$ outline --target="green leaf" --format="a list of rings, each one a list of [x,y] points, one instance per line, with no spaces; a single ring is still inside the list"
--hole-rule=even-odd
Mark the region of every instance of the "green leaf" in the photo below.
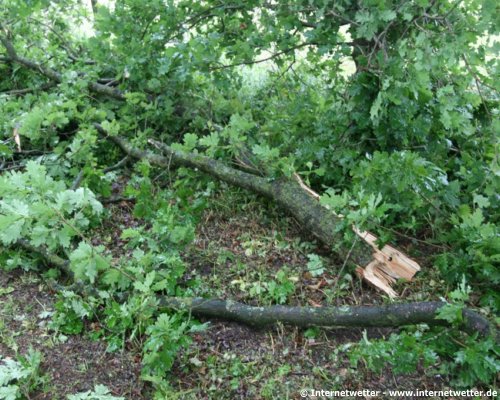
[[[320,203],[324,206],[330,209],[335,212],[339,212],[345,207],[346,207],[349,201],[349,195],[346,191],[339,195],[335,194],[335,190],[329,189],[320,197]]]
[[[257,144],[252,147],[252,152],[261,160],[265,162],[271,161],[279,157],[279,150],[276,148],[270,148],[269,145],[265,144],[261,145]]]
[[[383,95],[380,91],[376,99],[373,103],[370,109],[370,117],[375,126],[377,126],[379,122],[379,115],[381,108]]]
[[[379,14],[382,21],[388,22],[394,20],[396,17],[397,16],[395,11],[391,10],[384,10]]]
[[[110,394],[110,391],[105,385],[99,384],[95,386],[93,391],[88,391],[75,394],[71,394],[67,396],[67,400],[125,400],[125,398],[116,396]]]
[[[10,157],[13,153],[12,149],[6,145],[0,143],[0,155],[8,157]]]
[[[219,139],[220,141],[219,135],[217,132],[213,132],[209,135],[204,136],[199,139],[199,144],[208,148],[207,152],[209,155],[213,155],[216,149],[219,144]]]
[[[52,230],[47,227],[48,226],[40,225],[36,225],[33,229],[31,233],[31,244],[35,246],[40,246],[47,243],[48,239],[49,241],[50,234]]]
[[[309,260],[307,264],[308,271],[310,272],[312,276],[316,277],[322,275],[324,271],[324,267],[323,263],[321,259],[318,255],[314,254],[308,254],[307,256]]]
[[[197,145],[198,139],[197,135],[192,133],[186,133],[184,136],[183,140],[184,142],[184,150],[190,152],[195,149],[196,145]]]
[[[451,323],[459,323],[463,320],[462,311],[462,306],[451,304],[446,304],[438,310],[436,314],[436,318],[445,320]]]
[[[490,202],[487,197],[485,197],[479,194],[474,194],[473,199],[474,203],[480,208],[486,208],[490,206]]]
[[[78,248],[73,251],[70,255],[70,266],[77,280],[89,281],[90,283],[94,283],[99,272],[109,269],[110,265],[108,261],[99,253],[103,251],[103,246],[94,247],[84,242],[80,242]]]
[[[107,134],[111,136],[115,136],[119,134],[121,129],[120,124],[118,121],[114,120],[110,122],[106,120],[101,123],[102,128],[106,131]]]
[[[24,220],[17,215],[0,215],[0,239],[6,246],[13,243],[22,237],[22,232],[24,224]]]
[[[155,279],[156,275],[155,271],[150,271],[146,276],[146,277],[143,282],[138,281],[134,282],[134,288],[139,291],[143,293],[147,293],[151,291],[151,287]]]

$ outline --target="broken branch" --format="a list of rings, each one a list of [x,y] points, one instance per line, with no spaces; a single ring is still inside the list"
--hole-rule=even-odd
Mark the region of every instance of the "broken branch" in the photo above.
[[[269,179],[229,167],[221,162],[199,154],[188,153],[173,149],[167,145],[151,139],[148,142],[161,151],[165,156],[148,151],[143,151],[133,147],[124,139],[118,136],[107,136],[107,132],[99,124],[95,124],[96,129],[102,134],[112,140],[127,154],[134,158],[147,160],[152,164],[164,167],[174,165],[195,168],[229,184],[246,189],[275,201],[297,219],[301,225],[308,230],[324,243],[331,246],[342,241],[341,233],[336,229],[342,218],[324,207],[317,201],[318,195],[306,186],[299,177],[298,182],[282,178],[273,181]],[[389,286],[399,278],[410,280],[416,272],[420,269],[419,265],[401,252],[390,246],[385,246],[379,250],[375,243],[377,238],[368,232],[363,232],[353,229],[363,240],[353,244],[352,249],[340,248],[336,251],[344,261],[351,260],[358,265],[357,273],[364,279],[391,297],[397,297],[397,293]],[[367,270],[359,267],[367,265]]]
[[[443,302],[421,302],[375,306],[306,307],[277,305],[262,307],[256,307],[230,300],[197,298],[169,297],[158,295],[160,309],[167,309],[184,310],[200,317],[230,320],[256,327],[264,327],[279,323],[301,327],[315,326],[330,327],[397,327],[406,325],[425,324],[432,326],[444,326],[449,325],[448,321],[438,318],[438,312],[447,303]],[[496,330],[487,319],[470,309],[462,309],[463,318],[462,325],[465,331],[470,334],[477,333],[482,336],[496,335]],[[73,277],[68,261],[58,256],[50,254],[45,248],[33,246],[27,240],[18,240],[15,245],[23,249],[41,256],[48,263]],[[74,282],[77,287],[81,287],[78,282]]]
[[[330,246],[343,241],[342,234],[336,229],[340,222],[340,218],[324,207],[305,192],[297,182],[283,178],[272,180],[229,167],[220,161],[198,154],[184,152],[173,149],[167,145],[153,140],[148,141],[165,155],[161,155],[148,151],[144,151],[131,146],[129,142],[118,136],[107,136],[107,132],[99,124],[95,124],[96,129],[102,134],[114,142],[127,154],[134,158],[148,160],[151,164],[163,167],[174,165],[197,169],[220,180],[235,186],[243,188],[273,200],[292,215],[306,229],[324,243]],[[343,260],[350,259],[358,265],[366,265],[372,261],[372,247],[364,241],[358,241],[351,250],[341,247],[336,251]]]
[[[391,284],[395,283],[398,279],[403,279],[410,281],[416,273],[420,270],[420,265],[403,253],[391,246],[386,245],[380,250],[376,243],[379,238],[367,231],[360,231],[356,226],[352,226],[353,231],[368,244],[373,248],[373,260],[367,265],[364,268],[358,265],[356,269],[356,273],[372,285],[388,294],[392,298],[397,297],[397,293],[392,289]],[[297,173],[293,175],[302,189],[303,189],[314,198],[319,200],[321,196],[306,185]],[[342,214],[337,217],[343,218]]]

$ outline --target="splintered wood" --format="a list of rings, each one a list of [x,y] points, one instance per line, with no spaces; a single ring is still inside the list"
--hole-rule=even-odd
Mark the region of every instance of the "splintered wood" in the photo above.
[[[410,281],[413,277],[420,269],[420,265],[402,252],[391,246],[385,245],[381,250],[376,246],[377,237],[371,233],[366,231],[361,231],[353,226],[353,231],[373,248],[373,259],[369,264],[364,267],[358,265],[355,272],[363,279],[375,287],[383,291],[392,298],[398,297],[391,285],[399,279]],[[294,174],[296,179],[301,187],[317,200],[321,197],[304,183],[298,174]]]
[[[19,133],[19,128],[20,127],[16,126],[13,131],[13,138],[17,146],[18,153],[22,151],[21,145],[21,141]]]
[[[394,247],[386,245],[381,249],[376,246],[377,237],[371,233],[366,231],[359,231],[356,227],[352,227],[355,233],[369,244],[374,250],[373,254],[374,260],[364,267],[358,266],[356,269],[357,274],[368,282],[386,293],[392,298],[397,297],[397,293],[392,289],[391,284],[395,283],[398,279],[404,279],[410,282],[413,277],[420,269],[419,264]]]

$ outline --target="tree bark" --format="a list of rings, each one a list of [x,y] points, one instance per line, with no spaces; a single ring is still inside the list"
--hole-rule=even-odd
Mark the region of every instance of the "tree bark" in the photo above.
[[[278,305],[263,307],[255,307],[229,300],[194,298],[182,298],[160,297],[160,306],[169,309],[186,310],[197,316],[235,321],[256,327],[265,327],[279,322],[289,325],[301,327],[317,326],[328,327],[397,327],[406,325],[427,324],[431,326],[445,326],[450,324],[445,320],[437,318],[437,312],[447,303],[441,302],[420,302],[374,306],[307,307],[298,307]],[[487,336],[491,333],[489,321],[470,309],[463,309],[463,328],[468,334],[478,333],[483,336]]]
[[[338,227],[341,222],[340,218],[324,207],[315,199],[308,195],[304,189],[295,181],[282,178],[273,180],[229,167],[219,161],[202,155],[175,150],[168,146],[154,141],[149,141],[161,150],[164,155],[159,155],[153,152],[140,150],[132,146],[124,139],[118,136],[106,136],[117,144],[125,153],[137,159],[144,159],[155,165],[167,168],[171,166],[180,166],[197,169],[229,184],[240,187],[261,195],[274,201],[293,216],[302,226],[322,242],[330,247],[342,242],[342,234],[338,232]],[[341,258],[345,260],[348,258],[358,265],[365,266],[372,260],[373,249],[364,241],[356,240],[350,250],[341,245],[336,251]],[[106,131],[98,124],[94,124],[96,128],[102,135],[107,135]]]
[[[277,305],[262,307],[256,307],[230,300],[197,298],[170,297],[158,295],[160,310],[171,309],[188,312],[200,317],[221,319],[234,321],[255,327],[265,327],[279,323],[301,327],[317,326],[328,327],[395,327],[425,323],[431,326],[449,326],[448,321],[437,318],[437,312],[447,303],[441,302],[420,302],[393,304],[378,306],[305,307]],[[491,335],[497,337],[496,329],[490,324],[488,320],[472,310],[465,308],[461,311],[463,316],[462,326],[465,332],[472,334],[476,333],[484,337]],[[15,245],[25,250],[39,255],[49,264],[73,277],[69,261],[48,252],[45,248],[33,246],[27,240],[18,240]],[[83,286],[80,282],[74,282],[74,290],[88,292],[88,288]]]
[[[98,3],[97,5],[97,0],[91,0],[91,6],[94,18],[95,18],[95,17],[97,13]]]

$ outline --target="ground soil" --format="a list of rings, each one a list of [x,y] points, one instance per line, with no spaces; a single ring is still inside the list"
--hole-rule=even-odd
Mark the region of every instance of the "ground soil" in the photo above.
[[[300,398],[300,389],[370,389],[374,390],[397,389],[441,389],[448,384],[439,375],[429,375],[422,369],[406,376],[396,376],[389,365],[381,374],[373,374],[361,366],[353,369],[343,351],[348,344],[357,342],[364,336],[361,329],[326,329],[313,332],[281,326],[265,330],[257,330],[231,322],[211,321],[205,331],[193,335],[191,345],[179,355],[171,373],[170,381],[175,398],[198,399],[243,399]],[[195,243],[183,256],[190,267],[186,280],[195,275],[206,281],[205,290],[208,286],[220,297],[256,302],[237,282],[246,279],[270,279],[283,267],[297,278],[296,289],[288,304],[376,304],[384,301],[381,295],[355,278],[338,282],[339,261],[329,257],[328,249],[318,245],[304,235],[293,221],[271,212],[270,218],[251,206],[245,210],[208,209],[198,225]],[[56,294],[48,288],[39,274],[19,272],[0,272],[0,287],[4,289],[0,298],[0,354],[4,357],[15,357],[33,348],[43,353],[42,371],[49,377],[44,389],[31,399],[64,399],[67,394],[90,390],[97,384],[104,384],[115,394],[130,399],[150,398],[149,388],[140,378],[141,356],[132,345],[122,351],[109,353],[105,342],[92,340],[87,333],[63,337],[49,329],[49,315],[54,309]],[[114,216],[108,228],[115,231],[110,241],[118,252],[121,245],[119,235],[121,230],[139,223],[131,215],[131,205],[126,202],[110,205]],[[305,267],[310,252],[324,256],[326,273],[314,278]],[[407,298],[424,295],[418,280],[402,290]],[[393,331],[389,329],[369,329],[366,338],[388,337]]]

